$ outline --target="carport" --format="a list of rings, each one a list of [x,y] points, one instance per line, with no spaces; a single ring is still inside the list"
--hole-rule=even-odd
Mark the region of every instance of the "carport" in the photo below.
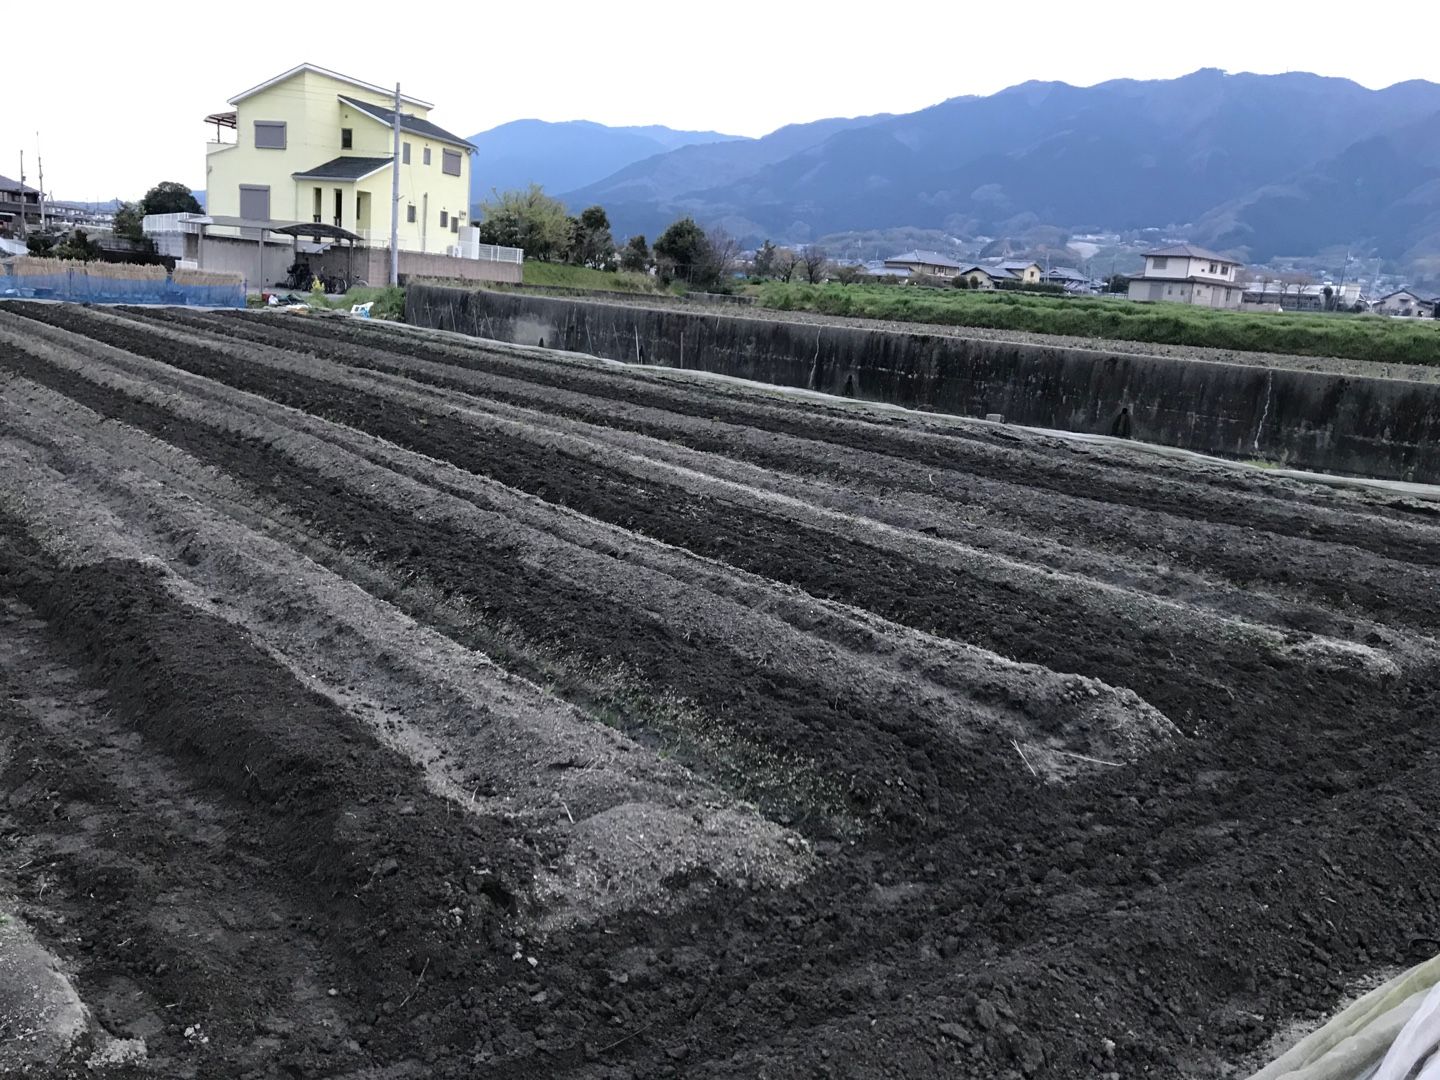
[[[291,236],[295,254],[291,262],[298,262],[298,244],[301,238],[318,243],[342,243],[346,245],[346,278],[354,280],[353,263],[353,254],[356,244],[362,241],[361,237],[355,233],[335,225],[318,222],[294,224],[272,229],[274,233]]]

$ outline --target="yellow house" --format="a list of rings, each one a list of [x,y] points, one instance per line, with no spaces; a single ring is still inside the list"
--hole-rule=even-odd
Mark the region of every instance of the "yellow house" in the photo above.
[[[395,92],[309,64],[302,64],[229,99],[234,111],[213,114],[205,120],[216,127],[216,139],[207,146],[206,212],[220,224],[269,222],[275,227],[297,223],[321,223],[346,229],[371,246],[388,247],[391,225]],[[443,253],[458,242],[459,229],[468,223],[471,144],[428,120],[431,103],[401,96],[400,211],[398,242],[401,251]],[[225,128],[235,131],[234,141],[221,140]]]

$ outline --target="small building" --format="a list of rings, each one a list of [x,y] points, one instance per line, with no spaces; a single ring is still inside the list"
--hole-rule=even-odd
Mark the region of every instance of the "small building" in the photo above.
[[[909,274],[951,278],[955,277],[961,270],[961,262],[935,251],[913,250],[884,260],[883,265],[886,269],[907,271]]]
[[[1278,281],[1252,281],[1244,286],[1243,303],[1297,311],[1351,310],[1362,300],[1360,284],[1355,282],[1339,285],[1328,283],[1290,284]]]
[[[863,262],[860,268],[863,275],[870,278],[904,281],[911,277],[911,272],[908,268],[887,266],[883,261],[877,260]]]
[[[1378,299],[1372,306],[1372,311],[1376,313],[1404,317],[1415,317],[1434,318],[1437,300],[1424,298],[1409,289],[1400,289]]]
[[[1058,285],[1070,292],[1089,292],[1094,291],[1093,283],[1089,277],[1077,268],[1062,266],[1046,269],[1041,276],[1042,283]]]
[[[955,276],[966,280],[970,288],[986,290],[1040,284],[1043,271],[1038,263],[1011,260],[975,264],[961,269]]]
[[[1172,302],[1212,308],[1235,309],[1240,307],[1243,297],[1243,288],[1238,279],[1241,263],[1191,244],[1180,244],[1145,253],[1146,266],[1143,274],[1130,278],[1128,295],[1131,300],[1149,302]]]

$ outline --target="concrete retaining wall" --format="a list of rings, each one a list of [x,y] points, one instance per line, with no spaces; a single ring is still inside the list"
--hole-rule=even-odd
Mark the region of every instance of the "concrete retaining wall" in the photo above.
[[[748,379],[969,416],[1000,413],[1010,422],[1077,432],[1108,433],[1122,407],[1129,407],[1134,438],[1234,458],[1261,459],[1312,470],[1432,483],[1440,482],[1440,384],[944,336],[797,323],[570,299],[413,285],[406,293],[408,322],[510,342],[569,349],[612,359],[710,371]]]

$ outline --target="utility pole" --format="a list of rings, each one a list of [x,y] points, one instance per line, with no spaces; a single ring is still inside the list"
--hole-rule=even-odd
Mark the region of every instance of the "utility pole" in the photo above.
[[[37,161],[39,193],[40,231],[45,232],[46,223],[45,194],[43,174],[43,159],[40,155],[39,138],[38,130],[36,134],[37,144]]]
[[[23,160],[23,150],[20,150],[20,166],[19,189],[17,196],[19,204],[19,211],[17,215],[18,229],[17,236],[22,239],[26,234],[24,193],[25,183],[25,174]]]
[[[390,242],[390,265],[389,282],[391,286],[398,286],[398,247],[400,188],[401,144],[401,100],[400,85],[397,81],[395,92],[393,124],[392,195]]]

